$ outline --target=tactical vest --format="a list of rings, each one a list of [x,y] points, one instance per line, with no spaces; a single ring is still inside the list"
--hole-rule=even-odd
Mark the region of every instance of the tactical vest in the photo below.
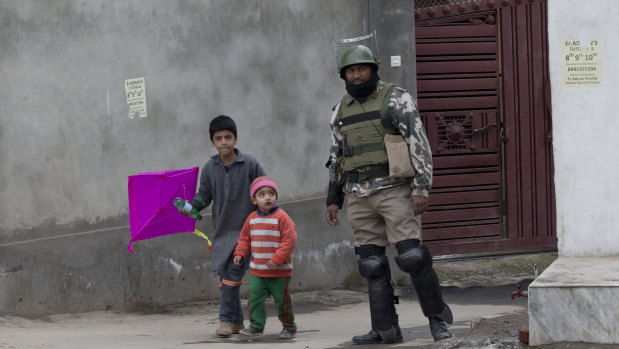
[[[378,93],[377,98],[370,98],[363,103],[354,102],[349,105],[346,104],[347,94],[343,98],[337,116],[337,124],[342,135],[343,149],[343,157],[341,163],[341,170],[345,173],[367,166],[380,165],[376,173],[359,179],[367,179],[388,176],[388,159],[384,141],[385,134],[398,134],[398,130],[391,119],[388,108],[389,98],[394,84],[386,84]]]

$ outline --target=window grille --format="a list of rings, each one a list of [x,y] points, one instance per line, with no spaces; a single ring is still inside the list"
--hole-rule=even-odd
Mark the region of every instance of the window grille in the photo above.
[[[472,144],[472,114],[467,115],[437,115],[438,137],[438,144],[437,149],[438,153],[449,152],[470,152],[475,148]]]

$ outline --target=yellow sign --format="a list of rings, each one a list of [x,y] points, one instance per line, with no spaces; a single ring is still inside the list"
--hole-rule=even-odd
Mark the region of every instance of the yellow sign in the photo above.
[[[591,86],[601,86],[601,43],[600,39],[593,39],[588,42],[575,39],[562,39],[562,85],[568,87]]]

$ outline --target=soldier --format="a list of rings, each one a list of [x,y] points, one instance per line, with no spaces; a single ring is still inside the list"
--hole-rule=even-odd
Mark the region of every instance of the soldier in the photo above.
[[[429,320],[430,329],[435,342],[452,336],[445,324],[453,321],[451,310],[443,301],[438,278],[432,266],[432,257],[427,247],[422,243],[420,215],[427,209],[429,192],[432,181],[432,161],[430,147],[414,99],[407,91],[397,86],[381,81],[378,75],[378,62],[369,48],[357,44],[347,49],[341,57],[340,76],[345,82],[347,92],[339,104],[334,107],[331,119],[332,143],[328,164],[330,179],[325,217],[329,225],[339,225],[337,215],[343,204],[345,193],[349,193],[347,205],[347,218],[359,247],[355,250],[359,256],[358,265],[360,273],[368,281],[371,322],[372,329],[366,334],[352,337],[355,344],[388,343],[399,343],[403,340],[394,303],[396,299],[391,284],[391,274],[385,247],[394,244],[398,254],[395,260],[400,269],[410,274],[423,313]],[[400,139],[400,144],[405,150],[404,162],[387,151],[393,138]],[[402,170],[408,166],[410,171]]]

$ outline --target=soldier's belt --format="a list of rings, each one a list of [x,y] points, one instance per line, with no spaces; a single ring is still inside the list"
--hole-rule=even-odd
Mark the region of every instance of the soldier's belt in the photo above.
[[[343,157],[351,157],[356,155],[360,155],[364,153],[376,151],[380,151],[385,149],[384,142],[376,142],[362,145],[354,146],[343,146]]]
[[[346,172],[346,180],[352,183],[356,183],[373,179],[377,178],[388,177],[389,175],[389,170],[388,166],[384,165],[380,165],[378,166],[374,166],[362,172],[354,170]]]

